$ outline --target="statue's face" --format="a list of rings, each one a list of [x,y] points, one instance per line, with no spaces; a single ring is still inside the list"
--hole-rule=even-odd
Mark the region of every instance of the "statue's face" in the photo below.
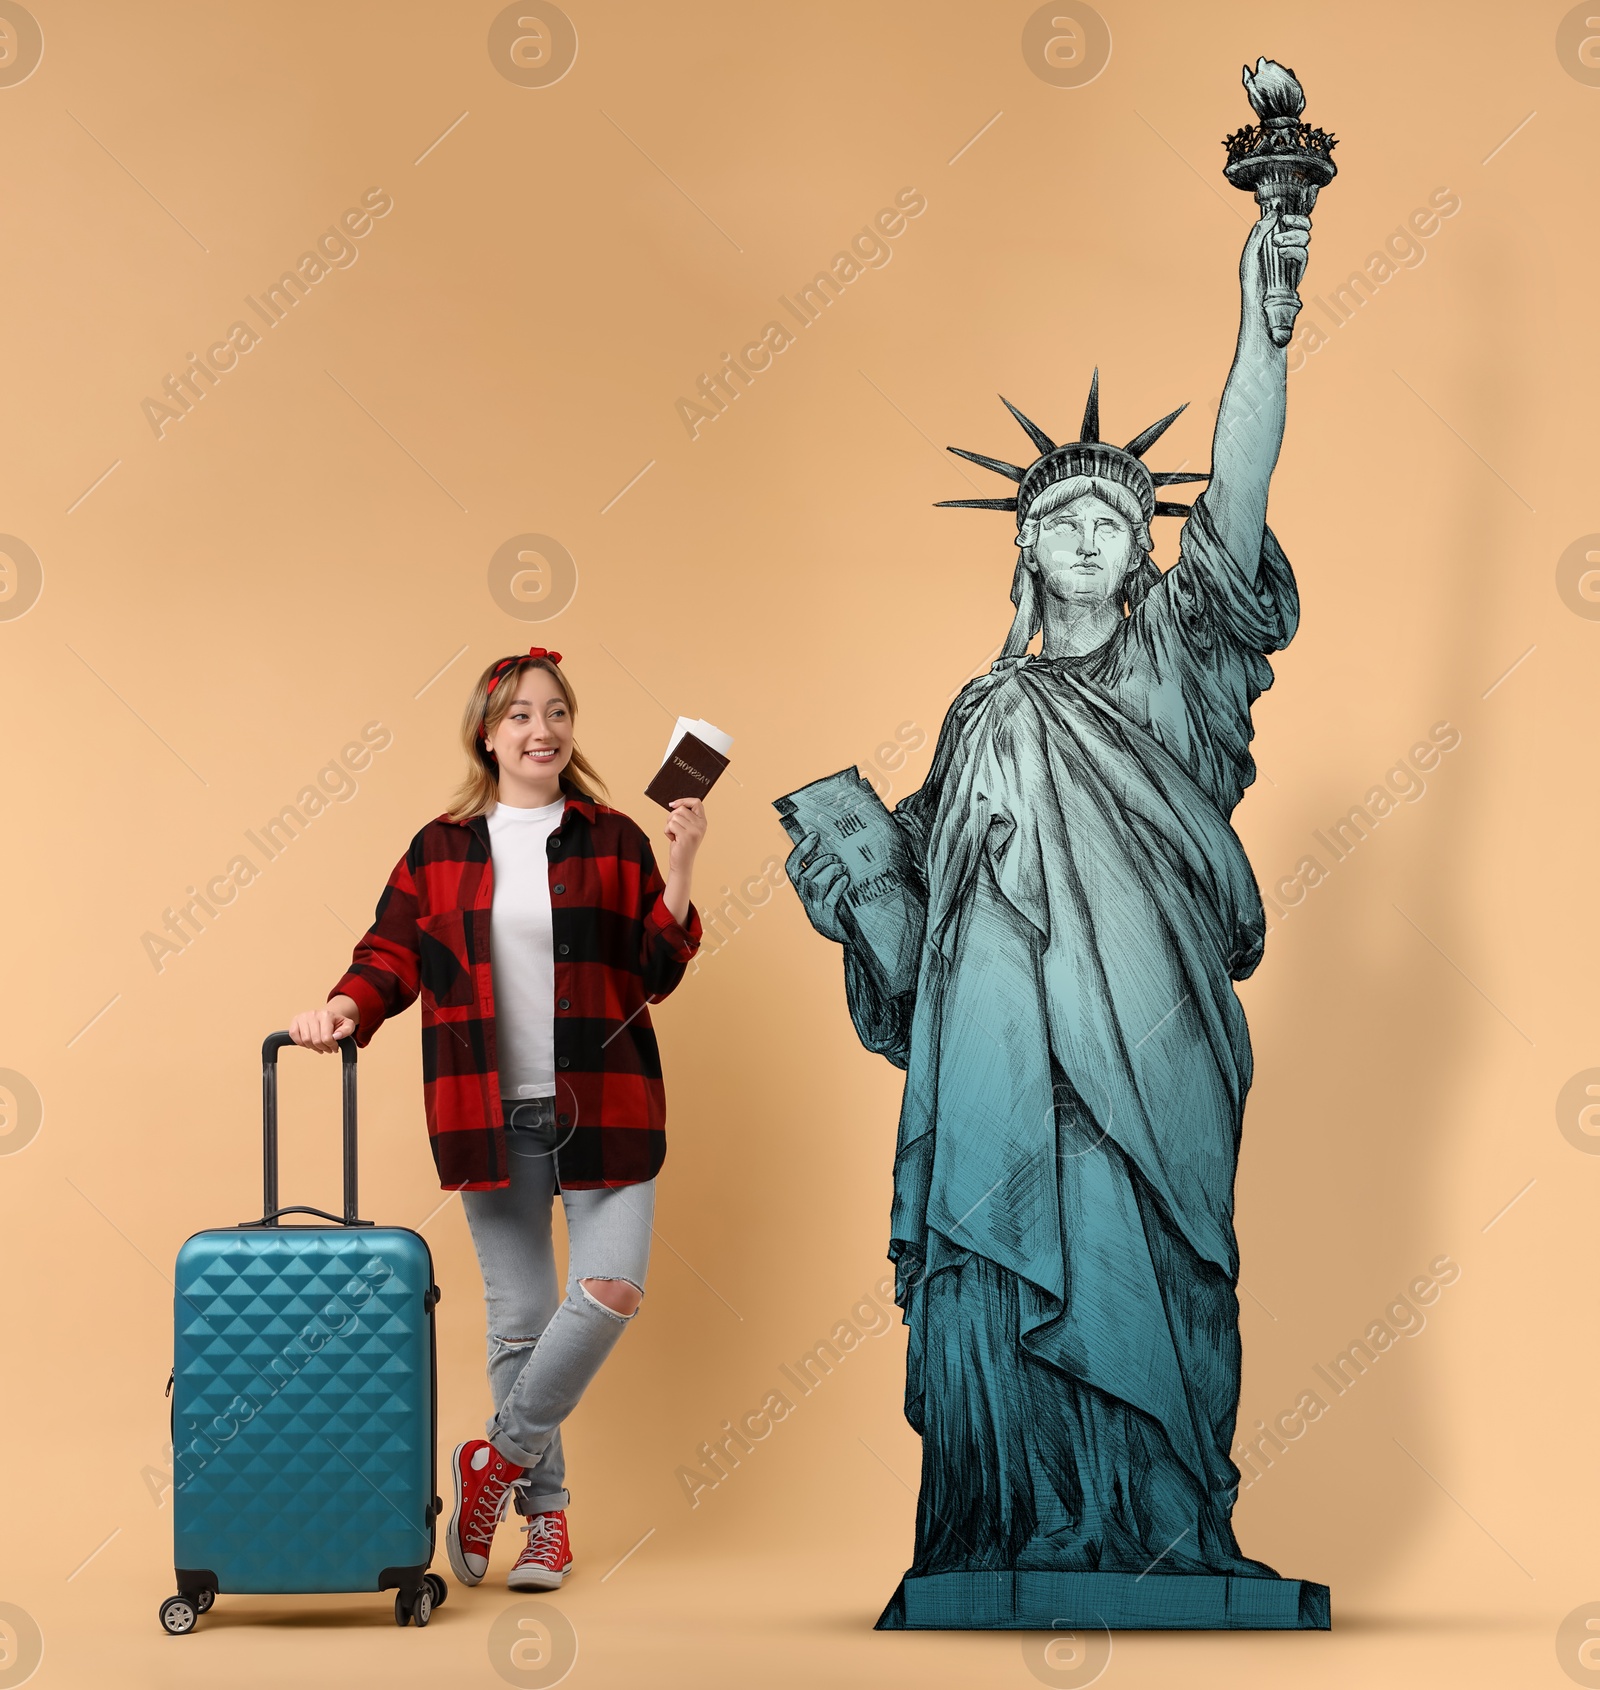
[[[1054,597],[1120,601],[1123,580],[1135,559],[1133,530],[1118,510],[1092,494],[1085,494],[1043,517],[1032,551],[1044,590]]]

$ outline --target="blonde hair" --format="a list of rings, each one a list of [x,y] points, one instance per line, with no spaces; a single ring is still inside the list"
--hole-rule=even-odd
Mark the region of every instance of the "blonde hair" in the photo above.
[[[460,740],[468,759],[468,770],[446,813],[456,822],[487,814],[498,801],[498,770],[495,760],[484,747],[483,738],[495,730],[508,711],[524,672],[540,669],[555,678],[575,727],[578,711],[575,693],[565,673],[547,658],[527,658],[503,675],[491,694],[488,686],[500,659],[486,667],[478,679],[461,717]],[[560,790],[595,802],[603,802],[607,792],[605,782],[574,741],[570,758],[559,778]]]
[[[1016,610],[1000,655],[1022,656],[1034,635],[1041,631],[1043,618],[1039,581],[1033,555],[1042,519],[1080,498],[1090,496],[1100,499],[1127,522],[1140,556],[1127,567],[1121,585],[1121,600],[1126,614],[1132,610],[1161,576],[1150,555],[1153,547],[1148,521],[1136,496],[1121,484],[1090,476],[1074,476],[1049,485],[1029,506],[1014,542],[1021,552],[1016,565],[1010,596]]]

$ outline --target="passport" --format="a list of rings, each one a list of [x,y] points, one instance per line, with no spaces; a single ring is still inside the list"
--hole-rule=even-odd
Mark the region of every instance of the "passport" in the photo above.
[[[660,768],[645,789],[645,795],[664,807],[669,807],[672,800],[685,797],[704,798],[731,760],[693,732],[685,730],[675,738]]]

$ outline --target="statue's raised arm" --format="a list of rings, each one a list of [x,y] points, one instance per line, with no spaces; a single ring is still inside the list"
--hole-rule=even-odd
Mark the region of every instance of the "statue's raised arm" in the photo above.
[[[1261,549],[1268,490],[1284,432],[1288,343],[1300,304],[1297,287],[1307,265],[1311,213],[1319,191],[1337,173],[1331,157],[1334,137],[1301,121],[1305,95],[1291,69],[1261,58],[1254,71],[1244,68],[1243,81],[1259,122],[1225,138],[1228,160],[1224,173],[1232,185],[1255,195],[1261,214],[1246,240],[1240,266],[1241,312],[1237,348],[1219,407],[1213,449],[1212,480],[1205,501],[1219,539],[1253,580]]]
[[[1240,264],[1241,317],[1235,354],[1219,405],[1213,446],[1211,483],[1203,496],[1220,541],[1252,578],[1260,555],[1270,480],[1278,458],[1285,425],[1287,361],[1286,347],[1274,345],[1265,314],[1267,251],[1269,244],[1296,279],[1305,270],[1310,232],[1310,218],[1267,207],[1247,236]]]

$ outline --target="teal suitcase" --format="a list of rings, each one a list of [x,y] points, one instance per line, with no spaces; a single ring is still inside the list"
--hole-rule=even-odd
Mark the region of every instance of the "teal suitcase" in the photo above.
[[[357,1220],[356,1049],[353,1037],[341,1041],[344,1149],[344,1216],[305,1207],[277,1207],[277,1055],[292,1039],[277,1031],[263,1043],[264,1198],[262,1219],[196,1233],[179,1249],[175,1278],[175,1349],[172,1376],[174,1559],[178,1592],[160,1605],[161,1626],[171,1635],[188,1634],[219,1594],[396,1591],[396,1622],[425,1625],[448,1588],[431,1566],[441,1502],[436,1490],[436,1361],[434,1311],[440,1296],[427,1243],[416,1231]],[[315,1217],[313,1224],[280,1225],[289,1214]]]

